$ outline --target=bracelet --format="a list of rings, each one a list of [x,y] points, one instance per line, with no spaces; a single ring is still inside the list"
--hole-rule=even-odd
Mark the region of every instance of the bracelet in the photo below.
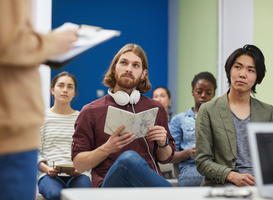
[[[169,140],[168,136],[167,138],[166,136],[166,141],[165,145],[161,146],[158,145],[159,148],[163,148],[167,146],[168,146]]]

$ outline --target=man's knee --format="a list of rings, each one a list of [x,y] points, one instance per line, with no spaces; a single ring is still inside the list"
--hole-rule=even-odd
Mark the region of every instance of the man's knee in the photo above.
[[[143,158],[139,156],[139,154],[134,151],[130,150],[124,152],[119,156],[118,161],[118,163],[121,165],[125,165],[132,164],[134,167],[136,164],[140,164],[144,159]]]

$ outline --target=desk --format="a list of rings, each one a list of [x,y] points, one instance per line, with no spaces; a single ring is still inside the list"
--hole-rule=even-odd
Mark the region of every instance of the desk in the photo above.
[[[227,198],[221,197],[207,198],[205,197],[208,193],[211,187],[176,187],[172,188],[95,188],[69,189],[65,189],[61,191],[61,200],[177,200],[222,200],[226,199],[233,200],[237,199],[239,198]],[[244,187],[252,192],[252,200],[262,200],[265,198],[261,198],[258,193],[257,187]],[[234,189],[238,189],[235,186]],[[223,187],[218,189],[224,189]]]

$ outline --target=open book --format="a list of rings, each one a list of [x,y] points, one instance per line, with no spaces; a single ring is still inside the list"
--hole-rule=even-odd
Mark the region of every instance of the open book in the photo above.
[[[73,165],[64,164],[60,164],[58,165],[53,169],[60,170],[59,174],[60,173],[65,173],[73,171],[75,171],[75,169]]]
[[[149,127],[154,126],[158,110],[158,107],[157,107],[135,114],[131,112],[114,107],[110,106],[108,108],[105,125],[104,130],[104,132],[111,135],[112,134],[121,126],[124,125],[125,127],[120,134],[121,135],[122,135],[131,131],[135,131],[134,132],[136,136],[135,139],[142,137],[144,137],[149,130],[148,129]]]
[[[78,56],[82,53],[91,48],[97,45],[114,37],[118,37],[121,33],[120,31],[103,29],[99,27],[95,26],[83,25],[79,25],[71,23],[67,22],[69,23],[64,23],[63,25],[53,31],[58,32],[60,32],[65,31],[71,29],[78,29],[77,33],[78,35],[78,39],[77,41],[73,43],[73,45],[72,49],[65,53],[60,55],[52,56],[45,64],[57,69],[59,69]]]

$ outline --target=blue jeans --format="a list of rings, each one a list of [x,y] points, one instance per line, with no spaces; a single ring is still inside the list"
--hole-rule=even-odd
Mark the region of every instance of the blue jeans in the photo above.
[[[46,175],[40,179],[39,179],[38,183],[39,193],[43,195],[47,200],[59,200],[60,198],[60,193],[62,189],[67,188],[83,188],[90,187],[91,189],[91,182],[90,178],[85,175],[81,175],[77,177],[73,177],[69,178],[70,177],[64,177],[69,179],[67,182],[63,180],[63,179],[59,177],[51,178],[50,176]]]
[[[128,150],[130,151],[123,152],[109,169],[104,179],[104,181],[101,187],[172,187],[172,185],[164,178],[151,169],[145,160],[141,157],[134,151]]]
[[[36,185],[38,168],[37,167],[37,156],[38,150],[34,150],[25,152],[9,154],[5,155],[0,155],[0,199],[7,200],[13,200],[18,199],[27,200],[31,200],[35,199]]]
[[[198,172],[195,164],[191,164],[182,168],[179,175],[178,176],[178,186],[182,187],[189,186],[200,186],[201,182],[203,178],[203,176]]]

